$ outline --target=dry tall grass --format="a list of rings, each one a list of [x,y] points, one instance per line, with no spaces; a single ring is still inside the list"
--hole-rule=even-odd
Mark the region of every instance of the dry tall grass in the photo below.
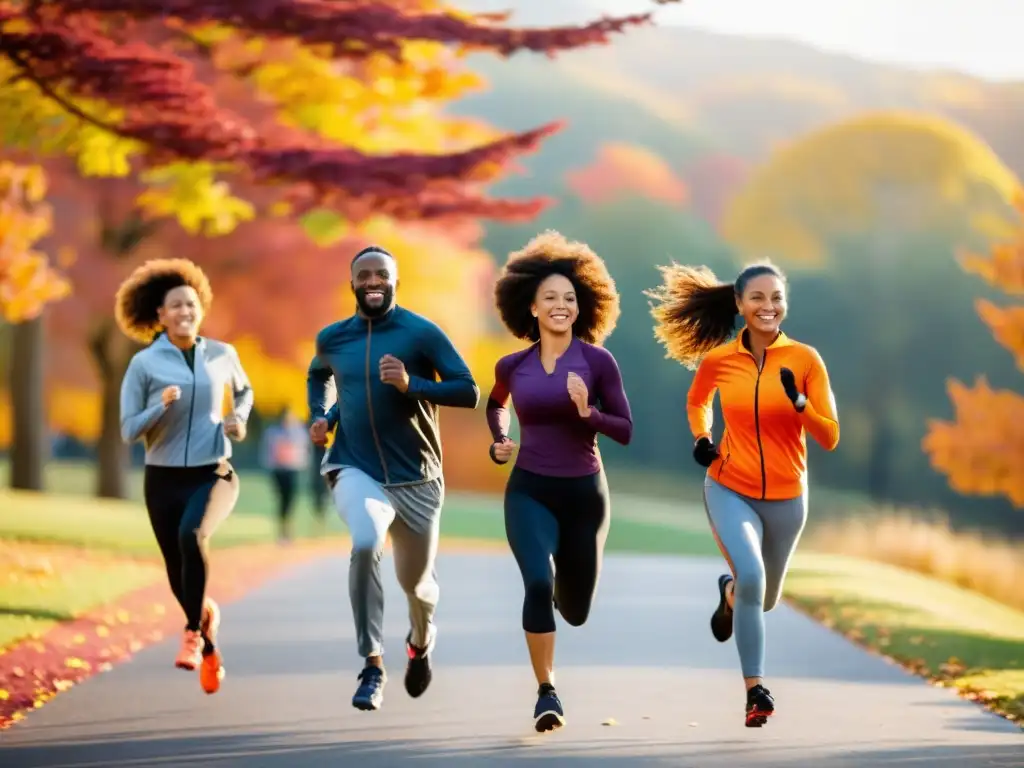
[[[932,576],[985,595],[1002,603],[1024,611],[1024,544],[1012,543],[998,537],[953,531],[942,515],[913,513],[897,509],[877,509],[850,518],[826,522],[808,531],[807,547],[816,551],[847,555],[890,564]]]

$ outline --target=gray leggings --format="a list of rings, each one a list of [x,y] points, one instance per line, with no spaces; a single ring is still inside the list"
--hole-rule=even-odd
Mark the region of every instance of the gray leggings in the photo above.
[[[411,626],[410,641],[419,648],[432,647],[434,633],[433,619],[439,597],[435,566],[441,512],[446,492],[441,478],[413,485],[383,487],[359,469],[346,467],[333,479],[332,493],[338,511],[348,526],[352,542],[349,572],[349,589],[359,656],[383,656],[384,592],[380,564],[387,535],[391,535],[396,573],[400,585],[407,596]]]
[[[735,638],[744,678],[764,676],[765,638],[763,613],[772,610],[780,599],[789,562],[805,525],[807,514],[807,490],[799,497],[786,500],[764,501],[744,496],[725,487],[709,477],[705,477],[704,488],[705,508],[713,531],[735,577],[733,618]]]

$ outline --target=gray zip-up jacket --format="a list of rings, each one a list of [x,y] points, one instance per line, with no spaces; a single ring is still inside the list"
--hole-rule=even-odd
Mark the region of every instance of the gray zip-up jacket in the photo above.
[[[223,410],[226,392],[230,389],[233,400],[233,413],[242,423],[247,421],[253,406],[253,392],[235,348],[228,343],[202,338],[198,338],[194,351],[194,365],[190,365],[185,353],[161,334],[150,346],[134,355],[123,378],[120,402],[122,439],[128,444],[142,439],[146,448],[146,465],[185,467],[215,464],[232,456],[232,448],[224,430]],[[180,387],[181,397],[169,406],[163,405],[162,394],[165,388],[174,385]]]

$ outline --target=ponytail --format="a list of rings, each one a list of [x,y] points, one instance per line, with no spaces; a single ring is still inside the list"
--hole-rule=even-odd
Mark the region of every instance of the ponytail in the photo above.
[[[747,264],[734,283],[721,283],[709,268],[703,266],[698,268],[676,265],[659,267],[663,278],[661,286],[644,294],[661,303],[656,306],[651,304],[651,313],[655,320],[654,335],[666,347],[666,357],[673,358],[690,370],[696,369],[702,357],[712,349],[729,340],[735,332],[735,320],[738,314],[737,299],[742,295],[749,280],[763,275],[770,274],[785,282],[786,278],[781,270],[769,262]]]
[[[707,266],[696,268],[674,264],[668,267],[659,267],[663,280],[658,288],[644,293],[660,304],[651,306],[651,313],[655,320],[654,335],[666,349],[666,357],[674,359],[690,370],[695,369],[704,355],[730,338],[735,330],[735,319],[738,313],[734,283],[721,283]]]

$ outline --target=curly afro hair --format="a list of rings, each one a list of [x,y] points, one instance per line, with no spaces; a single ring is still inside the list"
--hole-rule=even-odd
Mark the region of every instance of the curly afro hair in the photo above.
[[[531,239],[524,248],[509,255],[495,286],[495,302],[503,323],[515,337],[535,342],[539,340],[539,326],[530,309],[539,286],[549,275],[560,274],[570,280],[576,292],[579,313],[573,328],[574,335],[587,343],[600,344],[613,332],[621,311],[615,284],[603,261],[584,243],[568,240],[557,231],[549,230]]]
[[[163,304],[167,293],[175,288],[189,285],[196,291],[204,315],[208,312],[214,297],[207,276],[197,265],[186,259],[157,259],[148,261],[137,268],[118,288],[115,299],[115,319],[122,332],[131,339],[146,344],[150,343],[161,330],[157,311]]]

